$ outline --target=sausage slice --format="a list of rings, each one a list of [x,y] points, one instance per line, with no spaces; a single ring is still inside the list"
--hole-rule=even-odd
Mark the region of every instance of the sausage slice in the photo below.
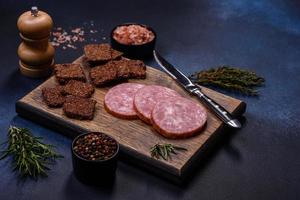
[[[158,131],[162,135],[167,138],[178,139],[190,137],[200,132],[204,127],[206,123],[207,119],[207,113],[205,108],[199,104],[191,100],[184,98],[181,97],[177,98],[173,98],[170,100],[161,101],[157,103],[152,111],[151,119],[154,129]]]
[[[116,117],[124,119],[138,119],[137,114],[135,110],[134,111],[133,101],[135,94],[138,90],[144,87],[144,85],[143,84],[133,83],[124,83],[111,88],[106,94],[104,100],[104,106],[107,112],[115,116]]]
[[[172,97],[175,97],[180,96],[177,92],[171,89],[162,86],[154,85],[150,85],[144,87],[138,91],[137,92],[134,98],[134,106],[138,116],[141,119],[145,122],[149,124],[151,124],[151,113],[156,103],[160,101],[167,100]]]

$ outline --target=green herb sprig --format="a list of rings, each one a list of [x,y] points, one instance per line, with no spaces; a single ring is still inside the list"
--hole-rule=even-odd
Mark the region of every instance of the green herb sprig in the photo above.
[[[158,159],[161,157],[162,158],[165,160],[171,159],[171,154],[177,154],[176,150],[177,151],[187,151],[187,149],[182,147],[175,146],[171,144],[157,144],[150,148],[151,157]]]
[[[238,68],[233,67],[226,65],[219,67],[197,72],[191,75],[190,77],[192,81],[198,84],[209,86],[213,86],[218,87],[223,89],[237,91],[243,94],[253,96],[257,96],[258,92],[255,88],[263,85],[266,80],[262,77],[258,76],[256,73]]]
[[[50,170],[49,165],[54,163],[55,159],[64,157],[55,152],[53,145],[46,144],[41,141],[42,137],[36,137],[32,135],[29,129],[24,128],[20,128],[13,126],[11,126],[8,131],[8,140],[2,144],[7,144],[7,150],[1,151],[1,155],[0,160],[1,160],[9,156],[13,157],[12,158],[12,165],[13,171],[18,171],[20,176],[24,178],[29,177],[36,178],[39,176],[47,176],[47,170]]]

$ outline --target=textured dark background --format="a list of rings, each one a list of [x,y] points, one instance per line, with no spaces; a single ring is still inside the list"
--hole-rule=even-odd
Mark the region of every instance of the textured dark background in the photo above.
[[[0,141],[5,140],[8,126],[12,124],[31,128],[35,135],[43,136],[46,142],[56,145],[65,158],[56,164],[49,173],[49,177],[38,181],[19,182],[10,170],[9,162],[0,161],[0,200],[17,199],[216,199],[300,199],[300,130],[299,110],[300,78],[300,4],[298,0],[210,0],[176,1],[172,0],[100,1],[9,1],[0,2],[1,23],[0,36]],[[98,30],[103,30],[93,36],[99,39],[108,35],[114,25],[125,22],[138,22],[150,25],[157,31],[158,37],[157,49],[170,61],[177,64],[183,72],[187,73],[221,64],[227,64],[239,66],[255,71],[266,78],[266,86],[261,89],[261,96],[257,98],[241,96],[237,94],[227,93],[248,103],[248,109],[245,115],[247,120],[243,130],[230,134],[215,149],[197,171],[188,183],[183,186],[175,185],[127,164],[120,162],[115,183],[111,189],[98,189],[81,184],[73,177],[70,153],[71,140],[16,115],[14,105],[16,101],[44,81],[22,77],[18,71],[18,59],[15,51],[20,41],[16,27],[17,17],[32,5],[37,5],[52,16],[56,26],[69,27],[77,27],[92,20]],[[56,59],[57,63],[70,62],[82,54],[80,50],[57,50]],[[157,67],[153,60],[148,62]]]

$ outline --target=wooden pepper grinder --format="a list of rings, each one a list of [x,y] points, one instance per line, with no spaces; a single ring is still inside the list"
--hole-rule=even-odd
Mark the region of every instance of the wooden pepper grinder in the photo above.
[[[24,13],[18,18],[17,26],[20,32],[20,36],[23,42],[19,45],[18,50],[18,55],[20,59],[19,64],[21,73],[26,76],[35,78],[47,76],[51,73],[52,67],[54,64],[54,55],[55,51],[54,48],[49,41],[50,33],[53,26],[53,22],[50,16],[46,13],[42,11],[39,11],[37,7],[32,7],[31,10]]]

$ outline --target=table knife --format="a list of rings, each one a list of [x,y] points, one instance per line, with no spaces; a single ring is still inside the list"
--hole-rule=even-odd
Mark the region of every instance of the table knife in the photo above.
[[[224,108],[206,95],[202,92],[200,87],[196,85],[186,76],[175,67],[167,61],[155,50],[154,49],[153,54],[155,59],[159,66],[183,88],[191,94],[195,96],[215,114],[221,120],[230,127],[235,128],[241,128],[241,123],[236,119]]]

